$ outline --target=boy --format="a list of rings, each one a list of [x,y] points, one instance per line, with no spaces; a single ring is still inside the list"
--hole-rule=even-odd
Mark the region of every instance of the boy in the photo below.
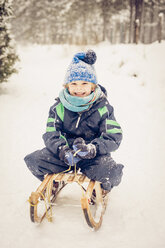
[[[31,154],[26,156],[25,159],[27,166],[33,174],[35,176],[42,181],[45,174],[59,173],[68,169],[68,168],[73,169],[75,164],[88,178],[95,180],[100,181],[104,193],[108,193],[112,187],[117,186],[121,181],[123,165],[117,164],[112,158],[110,153],[119,147],[122,137],[122,132],[120,126],[116,121],[114,115],[113,108],[109,103],[106,96],[106,89],[100,85],[98,85],[95,70],[93,65],[96,60],[96,55],[94,51],[90,50],[86,53],[79,53],[75,55],[67,71],[64,83],[65,88],[60,93],[54,105],[50,108],[46,132],[43,136],[43,139],[46,147],[41,150],[36,151]]]

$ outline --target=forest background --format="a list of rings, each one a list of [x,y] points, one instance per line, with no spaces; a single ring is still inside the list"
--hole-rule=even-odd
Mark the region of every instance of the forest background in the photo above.
[[[12,21],[12,31],[17,42],[26,43],[49,44],[73,44],[80,45],[95,44],[107,40],[113,44],[120,43],[137,43],[139,42],[147,44],[159,40],[165,39],[165,20],[164,16],[165,12],[165,0],[59,0],[42,0],[38,1],[34,0],[29,0],[25,1],[19,0],[15,0],[13,3],[13,11],[14,15]]]
[[[139,43],[148,44],[157,41],[160,43],[165,37],[165,0],[80,0],[39,0],[41,1],[30,0],[25,1],[19,0],[0,0],[0,83],[7,82],[10,75],[16,72],[15,63],[19,59],[15,49],[19,45],[28,45],[32,44],[47,45],[59,44],[80,45],[94,45],[107,40],[110,44],[124,43],[122,44]]]

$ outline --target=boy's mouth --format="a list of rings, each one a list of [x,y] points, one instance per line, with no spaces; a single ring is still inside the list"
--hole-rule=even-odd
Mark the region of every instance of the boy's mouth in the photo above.
[[[85,92],[74,92],[74,95],[79,97],[83,97],[85,94]]]

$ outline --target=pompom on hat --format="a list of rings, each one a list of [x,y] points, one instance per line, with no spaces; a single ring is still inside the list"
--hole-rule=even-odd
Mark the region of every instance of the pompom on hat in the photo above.
[[[96,62],[97,56],[96,58],[96,54],[93,50],[89,50],[85,53],[83,52],[75,54],[72,61],[67,70],[66,77],[65,75],[64,85],[74,81],[81,81],[79,80],[90,82],[96,84],[97,84],[97,80],[94,64]]]

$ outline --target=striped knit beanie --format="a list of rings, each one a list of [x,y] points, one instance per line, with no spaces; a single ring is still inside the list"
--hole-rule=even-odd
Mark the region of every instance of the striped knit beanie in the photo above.
[[[97,84],[97,80],[94,64],[96,62],[97,56],[96,58],[96,54],[93,50],[89,50],[85,53],[83,52],[75,54],[72,61],[67,70],[66,77],[65,75],[64,85],[74,81],[81,81],[79,80],[90,82],[96,84]]]

